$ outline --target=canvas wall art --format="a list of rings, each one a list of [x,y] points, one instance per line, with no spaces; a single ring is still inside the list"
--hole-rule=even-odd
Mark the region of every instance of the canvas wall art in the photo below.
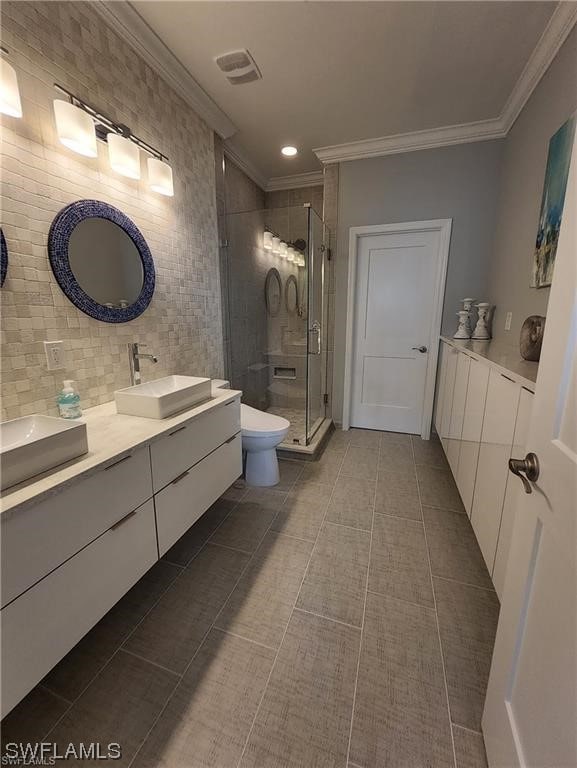
[[[534,255],[531,286],[539,288],[551,285],[569,170],[576,119],[574,114],[550,139],[538,229]]]

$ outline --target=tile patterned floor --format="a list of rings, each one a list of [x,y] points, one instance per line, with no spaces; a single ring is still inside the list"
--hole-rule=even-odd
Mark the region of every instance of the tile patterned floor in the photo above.
[[[239,480],[99,623],[2,723],[2,741],[119,742],[124,749],[119,765],[137,768],[310,768],[378,768],[484,768],[486,764],[480,722],[499,605],[439,444],[403,435],[362,430],[334,433],[321,459],[315,462],[281,461],[281,483],[274,489],[249,489]]]

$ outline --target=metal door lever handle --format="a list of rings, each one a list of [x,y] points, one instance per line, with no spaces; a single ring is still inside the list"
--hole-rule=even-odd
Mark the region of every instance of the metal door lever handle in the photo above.
[[[531,482],[537,482],[540,470],[538,458],[535,453],[529,452],[524,459],[520,459],[510,458],[508,465],[510,471],[521,479],[526,493],[531,495],[532,491]]]
[[[427,347],[423,345],[419,346],[416,346],[412,347],[412,350],[415,350],[420,352],[421,353],[426,353],[427,351]]]

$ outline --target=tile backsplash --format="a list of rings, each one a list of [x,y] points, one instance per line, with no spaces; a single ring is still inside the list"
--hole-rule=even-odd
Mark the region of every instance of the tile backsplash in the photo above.
[[[55,398],[65,377],[76,380],[84,408],[111,400],[115,389],[130,384],[126,343],[137,340],[160,358],[157,365],[142,361],[143,381],[170,373],[223,376],[223,354],[213,139],[211,128],[102,20],[89,4],[73,2],[2,2],[2,41],[18,74],[24,115],[20,121],[2,116],[2,224],[9,251],[8,274],[0,295],[2,318],[2,419],[34,413],[56,414]],[[50,269],[47,251],[47,236],[52,219],[67,203],[86,198],[99,199],[119,208],[134,221],[147,240],[155,262],[156,288],[151,304],[140,318],[125,324],[104,324],[81,313],[63,294]],[[63,148],[56,137],[53,116],[54,83],[58,83],[120,122],[168,156],[174,172],[175,197],[166,198],[147,190],[145,167],[141,181],[132,181],[115,174],[109,166],[106,145],[99,142],[97,159],[86,159]],[[66,357],[66,370],[48,372],[42,341],[63,339]]]

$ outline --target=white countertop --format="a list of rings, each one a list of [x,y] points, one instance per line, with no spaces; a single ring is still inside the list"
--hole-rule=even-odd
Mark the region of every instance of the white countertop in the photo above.
[[[485,341],[465,340],[455,339],[441,335],[442,340],[455,348],[465,351],[475,358],[486,361],[490,366],[510,377],[519,384],[534,393],[539,363],[527,361],[522,358],[519,351],[516,347],[492,340]]]
[[[226,389],[218,396],[171,417],[160,420],[117,414],[114,401],[84,410],[81,420],[87,424],[88,445],[89,451],[82,456],[3,491],[1,505],[2,514],[39,502],[42,498],[60,492],[77,480],[90,475],[141,447],[151,444],[177,427],[192,421],[208,411],[224,405],[241,396],[241,391]]]

